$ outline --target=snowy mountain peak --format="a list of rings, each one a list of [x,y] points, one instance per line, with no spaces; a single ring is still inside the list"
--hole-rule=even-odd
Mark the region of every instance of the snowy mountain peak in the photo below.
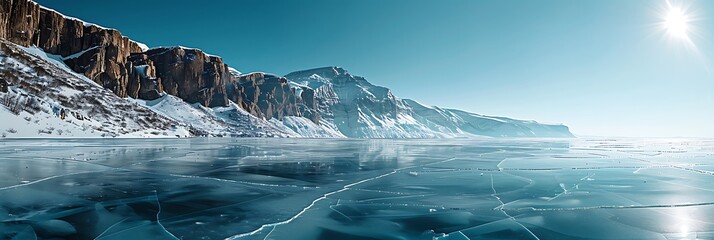
[[[328,126],[332,126],[348,137],[367,138],[423,138],[469,136],[512,137],[573,137],[566,126],[559,125],[550,125],[529,121],[523,121],[506,118],[485,116],[477,114],[425,105],[415,101],[401,99],[395,96],[389,88],[374,85],[362,77],[353,75],[343,68],[337,67],[326,67],[295,72],[285,75],[288,79],[309,86],[315,90],[317,105],[324,122],[329,122]]]
[[[335,66],[328,67],[323,67],[305,70],[293,72],[285,76],[290,76],[302,78],[305,77],[315,76],[315,78],[331,79],[340,76],[349,75],[348,71],[341,67]]]

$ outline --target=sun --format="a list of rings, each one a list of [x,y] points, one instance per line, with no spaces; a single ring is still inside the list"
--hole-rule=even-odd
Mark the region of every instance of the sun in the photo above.
[[[694,9],[691,1],[679,0],[666,0],[658,12],[660,20],[657,24],[658,31],[661,31],[668,41],[674,46],[683,46],[691,50],[698,51],[697,47],[695,43],[695,38],[701,38],[698,24],[701,19],[698,15],[699,13]]]
[[[672,0],[665,0],[665,3],[659,14],[661,20],[659,24],[662,30],[673,40],[682,40],[686,42],[691,42],[690,35],[695,34],[693,24],[695,20],[695,13],[690,11],[691,5],[687,4],[692,2]]]
[[[690,17],[680,8],[670,6],[666,15],[664,19],[663,25],[667,32],[672,36],[677,38],[681,38],[685,39],[688,38]]]

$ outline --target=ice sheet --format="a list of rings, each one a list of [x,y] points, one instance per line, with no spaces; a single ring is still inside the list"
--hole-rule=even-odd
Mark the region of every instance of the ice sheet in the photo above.
[[[227,139],[200,138],[143,140],[131,139],[0,140],[0,239],[11,239],[265,239],[708,239],[714,237],[714,174],[714,141],[703,139],[585,139],[563,140],[481,139],[425,140],[279,139]]]

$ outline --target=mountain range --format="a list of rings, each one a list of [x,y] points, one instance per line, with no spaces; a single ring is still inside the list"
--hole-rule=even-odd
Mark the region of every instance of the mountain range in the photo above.
[[[243,73],[227,65],[221,57],[208,54],[198,49],[178,46],[150,48],[121,34],[118,30],[104,27],[66,16],[28,0],[0,0],[0,118],[3,122],[0,130],[3,137],[193,137],[197,136],[351,138],[439,138],[462,137],[574,137],[566,126],[482,115],[423,104],[415,100],[399,98],[388,88],[371,84],[365,78],[355,75],[340,67],[327,67],[298,71],[282,76],[261,72]]]

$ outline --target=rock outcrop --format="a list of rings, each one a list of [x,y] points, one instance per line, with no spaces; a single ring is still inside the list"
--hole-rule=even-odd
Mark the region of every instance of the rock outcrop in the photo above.
[[[229,97],[234,101],[244,104],[243,108],[252,114],[267,119],[275,118],[281,120],[286,116],[300,116],[305,117],[318,124],[321,115],[315,110],[314,92],[312,89],[302,86],[291,86],[287,78],[269,74],[261,73],[252,73],[239,76],[236,82],[232,84],[234,90],[230,92]]]
[[[25,47],[36,46],[51,54],[56,55],[75,72],[80,73],[119,96],[150,100],[158,99],[164,92],[178,97],[190,103],[198,103],[207,107],[227,106],[231,100],[253,115],[267,119],[275,118],[281,119],[285,116],[306,116],[316,123],[321,119],[315,109],[313,89],[290,88],[287,79],[267,74],[257,73],[239,77],[234,75],[220,57],[207,54],[198,49],[174,47],[149,49],[145,46],[124,36],[118,30],[105,28],[63,15],[53,10],[45,8],[29,0],[0,0],[0,37]]]
[[[135,67],[131,72],[137,72],[129,85],[132,92],[132,97],[152,100],[158,97],[157,93],[164,91],[169,94],[176,96],[190,103],[198,103],[208,107],[225,106],[229,103],[226,94],[226,83],[235,79],[228,71],[228,67],[220,57],[205,54],[201,50],[178,47],[156,48],[142,53],[132,54],[129,58],[131,65]]]
[[[134,66],[130,73],[128,81],[128,95],[133,98],[140,99],[153,100],[159,98],[164,91],[160,80],[157,76],[155,67],[153,61],[149,60],[147,55],[143,54],[129,56],[129,62]]]
[[[304,116],[316,123],[320,120],[319,115],[315,110],[314,91],[305,87],[291,86],[286,78],[264,73],[253,73],[235,76],[220,57],[207,54],[198,49],[179,47],[155,48],[142,53],[132,54],[129,58],[130,65],[134,66],[129,80],[129,97],[152,100],[158,98],[162,92],[179,97],[190,103],[199,103],[204,106],[211,107],[226,106],[231,100],[253,115],[268,120],[275,118],[281,120],[286,116]]]
[[[99,84],[111,90],[120,97],[126,97],[129,73],[126,59],[132,53],[140,52],[144,50],[142,45],[129,39],[114,29],[109,29],[64,16],[56,11],[44,8],[33,2],[26,0],[3,0],[0,4],[0,37],[23,46],[36,46],[51,54],[62,56],[67,64],[74,71],[85,75]]]

